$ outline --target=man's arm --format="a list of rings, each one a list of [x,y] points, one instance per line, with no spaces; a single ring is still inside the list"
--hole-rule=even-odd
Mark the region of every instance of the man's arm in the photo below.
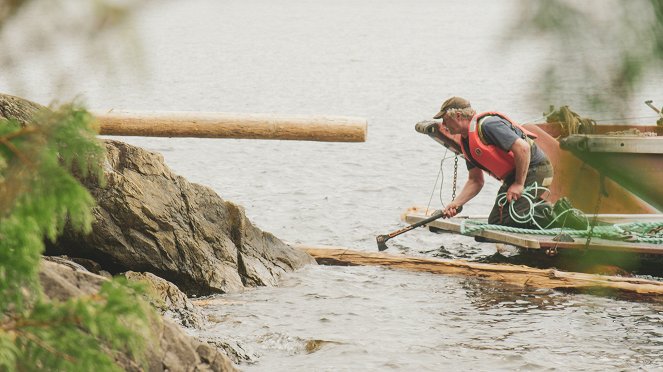
[[[513,200],[518,200],[524,191],[524,185],[529,166],[531,153],[531,146],[524,140],[520,138],[513,143],[510,150],[514,154],[515,168],[515,180],[508,189],[506,197],[509,202]]]
[[[484,179],[483,172],[479,167],[476,167],[469,169],[469,176],[467,181],[459,194],[452,202],[448,204],[444,211],[445,214],[449,217],[455,216],[458,212],[458,208],[466,203],[478,194],[484,185]]]

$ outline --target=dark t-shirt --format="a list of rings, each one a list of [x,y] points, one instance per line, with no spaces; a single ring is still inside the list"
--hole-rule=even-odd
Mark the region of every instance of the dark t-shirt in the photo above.
[[[481,129],[487,144],[491,145],[495,145],[506,152],[508,152],[515,141],[519,138],[523,138],[523,132],[518,128],[512,125],[507,121],[498,116],[488,116],[483,119],[481,126]],[[543,151],[536,145],[532,145],[531,150],[529,167],[531,167],[548,159]],[[470,161],[466,160],[467,170],[477,167]]]

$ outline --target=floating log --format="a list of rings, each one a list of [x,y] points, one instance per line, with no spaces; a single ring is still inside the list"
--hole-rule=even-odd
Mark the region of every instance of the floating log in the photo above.
[[[333,116],[289,116],[265,114],[249,114],[198,112],[145,112],[113,111],[107,112],[93,111],[100,126],[100,135],[129,136],[163,137],[227,138],[317,141],[338,142],[366,142],[367,120],[362,118]]]
[[[445,274],[467,276],[497,281],[522,287],[527,287],[551,289],[571,289],[585,292],[604,293],[612,291],[643,295],[658,302],[663,302],[663,282],[644,279],[560,271],[555,269],[540,269],[519,265],[477,263],[460,260],[455,260],[387,254],[379,252],[372,252],[352,250],[339,247],[331,247],[300,245],[291,245],[312,255],[319,263],[334,265],[371,265],[438,274]]]

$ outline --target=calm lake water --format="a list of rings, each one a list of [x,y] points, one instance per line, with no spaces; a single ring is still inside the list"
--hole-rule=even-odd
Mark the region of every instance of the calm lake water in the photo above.
[[[565,101],[531,104],[541,63],[555,60],[542,43],[516,43],[507,48],[499,39],[517,16],[517,1],[295,0],[250,0],[236,1],[194,0],[154,4],[138,14],[135,30],[143,45],[143,75],[130,74],[121,69],[112,75],[97,76],[88,64],[76,67],[82,76],[70,92],[83,96],[92,109],[173,110],[361,116],[369,120],[367,143],[312,143],[283,141],[123,138],[127,142],[160,152],[177,173],[217,191],[223,198],[242,204],[253,223],[288,242],[331,245],[375,251],[375,236],[404,226],[398,217],[408,206],[428,204],[445,151],[442,146],[414,131],[414,124],[435,114],[442,100],[454,94],[469,98],[478,110],[500,110],[521,121],[536,119],[550,104],[572,104],[581,92],[566,93]],[[438,370],[449,368],[468,370],[663,370],[663,318],[661,305],[547,291],[527,291],[481,281],[368,267],[310,267],[284,277],[280,286],[215,297],[204,310],[215,321],[204,336],[237,341],[251,353],[251,364],[240,365],[245,370]],[[420,229],[390,240],[391,251],[425,255],[448,254],[454,257],[477,258],[494,254],[496,247],[461,236],[436,235]],[[499,184],[490,180],[479,197],[464,209],[467,214],[487,214]],[[633,116],[652,116],[642,100],[660,100],[660,82],[651,81],[635,99]],[[25,97],[48,104],[57,90],[43,85],[27,71],[23,72],[33,90]],[[443,163],[445,183],[441,199],[450,201],[452,160]],[[605,117],[580,107],[576,110],[600,119]],[[440,198],[435,190],[431,207],[440,208]],[[461,164],[458,177],[464,181],[467,172]]]

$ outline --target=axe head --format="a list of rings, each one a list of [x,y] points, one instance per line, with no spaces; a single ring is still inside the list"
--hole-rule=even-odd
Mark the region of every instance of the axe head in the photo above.
[[[379,251],[383,251],[389,248],[388,247],[386,244],[386,241],[390,238],[386,235],[380,235],[376,237],[376,239]]]

